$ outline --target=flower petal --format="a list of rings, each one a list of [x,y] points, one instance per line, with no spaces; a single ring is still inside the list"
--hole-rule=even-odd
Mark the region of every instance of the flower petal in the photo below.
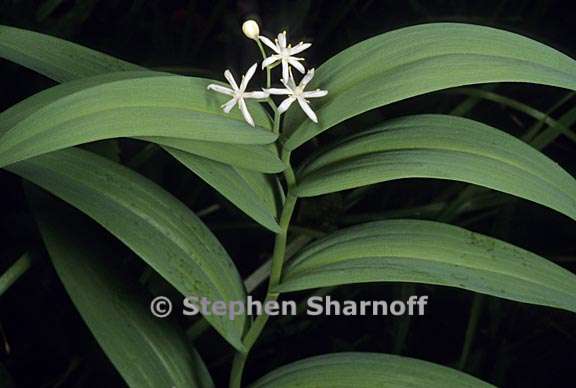
[[[300,53],[309,48],[313,44],[309,43],[305,43],[301,42],[300,43],[290,49],[290,55],[295,55]]]
[[[280,53],[280,50],[278,46],[271,41],[271,40],[264,36],[259,36],[260,41],[270,48],[271,49],[278,54]]]
[[[258,63],[254,63],[248,70],[245,75],[243,75],[240,87],[240,92],[244,92],[250,80],[253,76],[257,68]]]
[[[314,68],[313,68],[309,70],[303,78],[300,83],[300,86],[303,90],[309,82],[313,79],[314,75]]]
[[[282,79],[288,82],[290,78],[288,61],[284,59],[282,61]]]
[[[238,86],[231,73],[230,70],[226,70],[224,73],[224,75],[227,80],[234,90],[238,90]]]
[[[287,95],[292,94],[292,91],[290,89],[284,88],[285,89],[279,88],[271,88],[269,89],[265,89],[269,94],[278,95]]]
[[[328,91],[324,90],[316,89],[318,90],[310,91],[306,91],[302,93],[303,97],[306,98],[314,98],[323,97],[327,95],[328,93]]]
[[[262,63],[261,68],[263,69],[273,64],[279,60],[280,60],[281,57],[278,55],[274,54],[269,57],[265,59]]]
[[[248,124],[254,127],[254,122],[248,110],[245,102],[244,99],[240,98],[239,101],[239,108],[242,113],[245,120]]]
[[[225,87],[221,85],[215,84],[209,84],[207,87],[208,90],[212,90],[226,95],[232,96],[234,95],[234,91],[232,89]]]
[[[297,99],[300,106],[304,112],[314,123],[318,123],[318,120],[316,115],[308,104],[303,97],[301,97]]]
[[[231,110],[236,104],[238,100],[235,96],[234,98],[230,100],[221,106],[221,107],[225,113],[229,113]]]
[[[269,93],[265,91],[254,91],[252,92],[245,92],[243,95],[244,98],[261,99],[265,99],[269,97]]]
[[[282,101],[282,102],[278,107],[278,111],[279,113],[283,113],[288,110],[288,109],[291,105],[296,99],[295,97],[291,96]]]
[[[291,69],[289,69],[289,78],[288,78],[286,83],[283,82],[287,88],[293,91],[295,90],[297,86],[296,85]]]
[[[303,74],[305,73],[305,69],[303,65],[299,62],[293,58],[289,58],[288,61],[288,63],[298,70],[299,72]]]
[[[287,44],[286,33],[286,31],[282,31],[284,32],[278,34],[278,37],[277,37],[280,48],[286,48]]]

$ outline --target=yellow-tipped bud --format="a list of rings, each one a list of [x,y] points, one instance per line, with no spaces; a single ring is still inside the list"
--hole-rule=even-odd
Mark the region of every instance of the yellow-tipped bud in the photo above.
[[[260,33],[260,31],[259,26],[257,22],[253,20],[248,20],[243,23],[242,28],[243,33],[249,38],[252,39],[257,40]]]

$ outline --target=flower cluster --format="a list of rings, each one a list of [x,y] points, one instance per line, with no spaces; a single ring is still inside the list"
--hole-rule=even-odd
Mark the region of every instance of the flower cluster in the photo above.
[[[243,32],[248,37],[262,43],[271,49],[273,53],[264,59],[261,65],[261,69],[271,68],[281,64],[282,74],[281,82],[285,88],[266,88],[259,91],[245,91],[258,66],[257,62],[253,64],[242,77],[239,87],[229,69],[225,71],[224,75],[229,84],[230,88],[217,84],[211,84],[206,88],[233,97],[221,106],[225,113],[229,113],[234,106],[238,106],[248,124],[254,127],[254,121],[247,108],[245,99],[266,100],[272,95],[282,95],[287,96],[277,108],[280,114],[286,112],[296,100],[304,112],[313,122],[318,123],[317,117],[309,104],[308,99],[322,97],[327,95],[327,91],[318,89],[311,91],[304,90],[314,76],[314,69],[306,71],[301,62],[303,58],[294,56],[309,48],[312,44],[300,42],[293,47],[287,41],[286,30],[279,34],[274,42],[264,36],[259,35],[259,28],[257,23],[250,20],[243,24]],[[297,86],[292,72],[292,67],[304,75]]]

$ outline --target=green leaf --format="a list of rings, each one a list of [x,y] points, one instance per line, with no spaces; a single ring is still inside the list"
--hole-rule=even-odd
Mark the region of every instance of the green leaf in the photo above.
[[[194,140],[162,137],[140,137],[140,139],[176,149],[241,168],[267,173],[276,173],[286,170],[286,165],[279,158],[275,150],[273,145],[249,145],[199,141]]]
[[[87,88],[124,79],[151,76],[170,75],[163,73],[148,71],[144,68],[67,41],[35,32],[0,25],[0,57],[7,59],[32,69],[59,82],[74,81],[49,89],[27,99],[31,101],[32,110],[24,102],[16,105],[7,111],[12,117],[12,121],[4,125],[5,119],[0,120],[0,134],[33,111],[55,100],[83,90]],[[240,112],[236,109],[226,116],[218,106],[228,98],[216,93],[209,93],[202,89],[200,95],[187,102],[194,108],[201,110],[210,110],[216,107],[215,113],[222,116],[244,122]],[[248,105],[257,124],[266,128],[271,128],[271,122],[261,105],[249,100]],[[185,79],[189,79],[191,88],[197,85],[204,89],[209,80],[195,78],[179,77]],[[185,94],[179,98],[186,100],[186,93],[192,91],[178,91]],[[165,89],[162,93],[165,99],[166,93]],[[24,112],[13,114],[22,110],[24,107]],[[121,72],[114,74],[107,73]]]
[[[5,26],[0,26],[0,57],[22,65],[59,82],[65,82],[81,78],[102,74],[123,71],[143,70],[142,67],[123,61],[105,54],[61,39],[31,31]]]
[[[469,119],[440,115],[418,115],[392,120],[380,126],[343,140],[330,150],[320,155],[301,171],[297,195],[302,196],[313,196],[390,180],[419,177],[457,180],[483,186],[521,197],[554,209],[576,220],[576,181],[554,162],[525,143],[503,132]]]
[[[61,56],[42,56],[40,65],[33,68],[37,71],[59,81],[71,79],[77,79],[42,92],[0,114],[0,135],[18,124],[33,113],[45,109],[50,103],[65,101],[75,95],[101,87],[107,88],[108,84],[127,79],[162,76],[181,80],[184,85],[180,90],[171,90],[170,84],[160,88],[163,102],[177,98],[185,109],[212,110],[215,114],[223,115],[219,107],[227,98],[216,93],[206,93],[205,88],[208,81],[195,78],[172,77],[149,71],[133,71],[143,69],[138,66],[126,63],[126,72],[101,75],[101,69],[109,68],[113,72],[116,59],[65,41],[31,32],[28,39],[19,41],[18,50],[24,53],[24,57],[5,55],[6,58],[27,66],[25,58],[35,56],[36,50],[35,36],[40,42],[45,41],[53,42],[52,51],[61,53]],[[217,137],[216,133],[210,134],[214,143],[194,139],[186,132],[185,137],[175,138],[166,136],[172,129],[162,132],[155,128],[157,136],[152,136],[147,139],[189,152],[195,152],[202,156],[244,168],[266,172],[277,172],[286,168],[275,153],[271,156],[266,147],[240,144],[225,145],[221,143],[224,139]],[[270,121],[262,107],[255,102],[247,102],[257,124],[270,128]],[[233,133],[233,138],[247,136],[243,131],[247,128],[238,110],[233,110],[230,114],[224,117],[240,121],[240,132]],[[60,65],[61,60],[72,56],[84,71],[68,72],[69,67]],[[197,163],[194,170],[204,177],[215,174],[210,163]],[[81,141],[91,141],[81,129],[81,139],[70,139],[70,133],[64,133],[66,145]],[[18,151],[19,155],[8,155],[13,160],[15,156],[21,158],[33,152],[33,148],[26,147]],[[232,169],[232,175],[237,173],[229,166],[222,166],[221,171],[227,175],[211,181],[223,181]],[[227,197],[238,197],[232,203],[243,203],[242,192],[236,193],[228,192]],[[55,145],[55,140],[50,132],[50,148],[55,149],[65,147],[63,143]],[[190,98],[191,90],[195,85],[199,85],[197,98]],[[250,175],[254,180],[261,181],[268,179],[263,176]],[[275,231],[276,226],[265,216],[267,224]],[[47,152],[47,147],[35,152]],[[27,31],[17,30],[26,36]],[[266,137],[270,137],[271,133],[261,134]],[[189,80],[189,84],[185,85],[185,79]],[[30,138],[30,142],[34,142],[36,138]],[[254,131],[248,126],[248,132]],[[0,57],[4,53],[0,49]],[[179,96],[171,96],[173,92]],[[4,139],[0,137],[0,145]],[[216,190],[221,187],[217,183]],[[135,130],[141,132],[138,126]],[[159,100],[151,102],[157,104]]]
[[[403,220],[391,220],[364,224],[339,231],[320,240],[306,248],[287,266],[284,277],[277,290],[284,292],[353,283],[378,282],[408,282],[451,286],[522,302],[554,307],[576,312],[576,275],[541,257],[502,241],[468,231],[458,227],[431,221]]]
[[[283,171],[285,166],[271,146],[255,145],[231,144],[219,142],[210,142],[193,140],[181,138],[173,138],[162,136],[137,137],[146,141],[169,146],[227,163],[249,169],[270,173]],[[71,81],[43,91],[28,98],[22,102],[13,106],[0,114],[0,137],[9,129],[36,111],[62,98],[89,88],[121,80],[149,77],[155,77],[166,74],[150,71],[126,72],[114,73],[91,77],[75,81]]]
[[[137,136],[158,136],[242,144],[266,144],[274,142],[278,135],[263,127],[253,128],[242,120],[239,113],[227,115],[218,107],[227,99],[208,92],[205,87],[211,80],[165,75],[120,80],[89,87],[63,97],[36,110],[6,131],[0,139],[0,167],[5,165],[49,152],[88,142],[111,138]],[[270,121],[263,110],[254,110],[255,122],[268,126]]]
[[[0,296],[21,276],[30,268],[31,264],[31,256],[29,252],[26,252],[7,269],[4,273],[0,273]]]
[[[152,77],[156,77],[160,75],[165,75],[164,73],[149,71],[128,71],[105,74],[81,79],[64,83],[44,90],[31,96],[0,113],[0,136],[3,136],[5,132],[36,111],[60,99],[80,91],[112,82],[137,78]]]
[[[240,301],[245,299],[245,291],[240,277],[230,257],[209,230],[187,207],[160,187],[129,169],[107,159],[77,148],[70,148],[58,152],[47,154],[8,166],[8,170],[36,184],[81,210],[103,226],[128,246],[185,296],[194,295],[207,298],[212,301]],[[206,318],[224,338],[239,350],[243,350],[241,339],[245,322],[244,315],[233,321],[223,316],[211,315]]]
[[[101,239],[94,237],[98,233],[76,217],[67,215],[65,211],[46,212],[44,202],[42,208],[37,209],[36,216],[42,236],[54,266],[71,299],[99,344],[130,387],[205,387],[200,382],[195,369],[202,368],[192,363],[203,363],[197,356],[193,359],[183,332],[175,320],[157,318],[152,315],[147,301],[151,299],[132,276],[119,266],[120,262]],[[31,195],[32,202],[37,202],[37,195]]]
[[[328,96],[313,102],[313,108],[318,114],[319,124],[315,124],[294,108],[286,118],[286,127],[292,131],[285,143],[286,149],[294,149],[325,130],[349,118],[374,108],[415,96],[447,88],[465,85],[494,82],[527,82],[576,90],[576,62],[567,56],[547,46],[520,35],[487,27],[454,23],[434,23],[405,28],[383,34],[359,43],[341,52],[322,65],[316,72],[317,76],[311,83],[309,89],[320,88],[329,91]]]
[[[491,385],[459,371],[425,361],[393,355],[374,353],[351,353],[336,353],[312,357],[295,362],[276,369],[254,383],[250,388],[298,388],[302,387],[327,388],[398,388],[402,387],[425,388],[441,388],[452,387],[467,388],[494,387]]]
[[[281,230],[276,219],[277,211],[274,188],[272,178],[256,172],[233,167],[225,164],[168,147],[164,148],[185,166],[199,176],[245,213],[263,226],[276,233]]]

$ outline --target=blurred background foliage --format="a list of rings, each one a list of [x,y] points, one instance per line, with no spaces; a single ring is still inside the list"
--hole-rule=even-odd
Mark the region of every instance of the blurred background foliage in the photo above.
[[[576,57],[574,12],[571,1],[517,0],[365,0],[268,1],[246,0],[0,0],[0,23],[54,35],[154,69],[218,79],[227,67],[238,75],[260,58],[256,45],[241,34],[241,23],[247,18],[257,18],[265,35],[271,37],[285,28],[292,40],[313,42],[313,48],[307,51],[307,67],[316,67],[336,53],[363,39],[405,26],[436,21],[455,21],[487,25],[521,33]],[[576,387],[576,317],[568,312],[476,295],[462,290],[419,285],[371,285],[344,286],[327,292],[340,299],[390,299],[415,294],[431,294],[429,312],[423,317],[288,317],[273,320],[250,358],[247,375],[249,381],[277,366],[309,355],[348,350],[386,352],[411,356],[462,369],[500,387]],[[387,183],[302,201],[291,236],[313,238],[345,225],[394,217],[442,220],[509,241],[576,272],[575,226],[570,220],[543,207],[488,190],[468,190],[464,184],[417,179]],[[99,348],[70,301],[44,254],[36,255],[31,269],[0,298],[0,360],[18,387],[122,387],[124,383]],[[470,117],[527,140],[547,141],[543,151],[576,177],[576,144],[553,129],[556,119],[569,127],[576,120],[574,96],[566,91],[536,85],[502,84],[437,92],[371,111],[341,124],[296,152],[296,160],[302,160],[317,147],[345,134],[396,116],[418,113],[450,113]],[[248,276],[270,256],[273,235],[254,224],[203,182],[158,149],[131,139],[116,143],[102,142],[86,146],[121,161],[163,186],[198,213],[231,254],[243,276]],[[0,273],[29,247],[42,248],[18,178],[0,170],[0,186],[3,198],[0,205]],[[0,60],[0,107],[4,109],[54,83],[31,71]],[[199,349],[219,385],[227,382],[231,349],[210,329],[196,340]],[[138,276],[147,271],[143,264],[124,247],[112,240],[120,259]],[[153,276],[145,282],[151,294],[165,292],[166,284]],[[308,294],[300,293],[290,297],[303,298]],[[181,320],[186,327],[194,322]]]

